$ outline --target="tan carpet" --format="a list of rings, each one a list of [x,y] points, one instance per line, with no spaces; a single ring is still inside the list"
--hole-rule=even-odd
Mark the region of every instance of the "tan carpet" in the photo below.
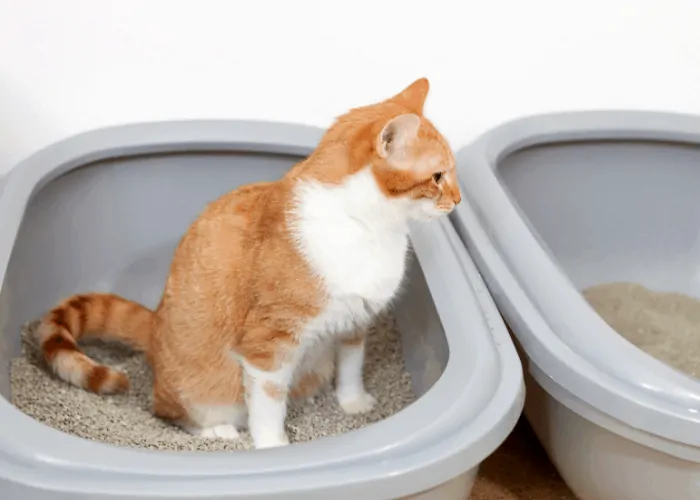
[[[521,418],[514,431],[498,450],[481,465],[478,478],[471,495],[471,500],[576,500],[576,498],[566,486],[551,463],[526,420]]]

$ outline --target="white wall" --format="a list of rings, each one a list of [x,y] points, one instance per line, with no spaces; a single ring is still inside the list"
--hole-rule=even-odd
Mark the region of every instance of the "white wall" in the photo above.
[[[433,87],[426,111],[457,148],[488,127],[518,115],[556,110],[612,107],[700,112],[700,0],[423,0],[217,1],[195,0],[0,0],[0,173],[30,153],[61,138],[99,126],[145,120],[189,118],[264,118],[324,125],[347,108],[387,97],[420,76],[429,76]]]

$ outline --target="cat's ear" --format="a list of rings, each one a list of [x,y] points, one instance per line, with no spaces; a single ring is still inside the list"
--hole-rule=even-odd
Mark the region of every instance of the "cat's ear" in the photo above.
[[[394,101],[399,103],[413,112],[419,115],[423,115],[423,107],[429,91],[429,82],[427,78],[420,78],[414,82],[397,95],[392,98]]]
[[[376,139],[376,145],[378,154],[395,166],[401,166],[406,158],[405,152],[406,148],[417,136],[420,126],[421,119],[415,114],[403,114],[394,118],[386,124]]]

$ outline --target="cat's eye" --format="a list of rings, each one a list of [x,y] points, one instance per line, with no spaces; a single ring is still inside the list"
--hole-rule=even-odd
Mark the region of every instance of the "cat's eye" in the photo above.
[[[443,175],[442,171],[437,173],[433,174],[432,178],[435,183],[439,183],[442,179]]]

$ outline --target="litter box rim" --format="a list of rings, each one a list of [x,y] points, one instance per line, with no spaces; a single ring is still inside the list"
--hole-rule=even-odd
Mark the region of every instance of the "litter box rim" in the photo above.
[[[274,498],[304,491],[303,499],[313,492],[325,495],[350,489],[369,491],[380,487],[395,496],[429,489],[475,466],[496,448],[511,431],[522,409],[523,384],[519,361],[503,324],[500,331],[492,318],[485,320],[483,297],[478,300],[464,266],[468,258],[447,220],[411,230],[411,240],[439,313],[451,353],[459,353],[462,349],[478,347],[483,352],[471,377],[452,355],[442,376],[430,390],[406,409],[376,424],[338,436],[282,448],[231,453],[159,452],[124,448],[74,437],[37,422],[0,397],[0,429],[13,429],[11,433],[0,433],[0,480],[22,485],[100,494],[134,494],[134,490],[151,492],[153,487],[185,497],[220,493],[223,484],[235,485],[236,496]],[[85,132],[44,148],[17,165],[0,183],[0,260],[0,284],[3,280],[26,205],[34,194],[58,176],[84,165],[113,158],[158,153],[223,151],[307,156],[315,147],[323,132],[321,128],[289,123],[240,120],[187,120],[120,125]],[[479,330],[482,335],[463,335],[466,326]],[[454,280],[461,271],[464,280]]]
[[[477,263],[520,344],[531,360],[530,371],[537,381],[571,410],[637,442],[695,461],[700,461],[700,382],[674,369],[642,351],[614,331],[588,304],[548,252],[496,174],[498,166],[505,157],[531,147],[586,141],[609,141],[668,142],[700,146],[700,118],[690,114],[621,110],[573,111],[529,116],[504,123],[480,135],[456,154],[460,180],[466,199],[450,217],[467,248]],[[609,418],[600,420],[586,405],[601,411]]]

